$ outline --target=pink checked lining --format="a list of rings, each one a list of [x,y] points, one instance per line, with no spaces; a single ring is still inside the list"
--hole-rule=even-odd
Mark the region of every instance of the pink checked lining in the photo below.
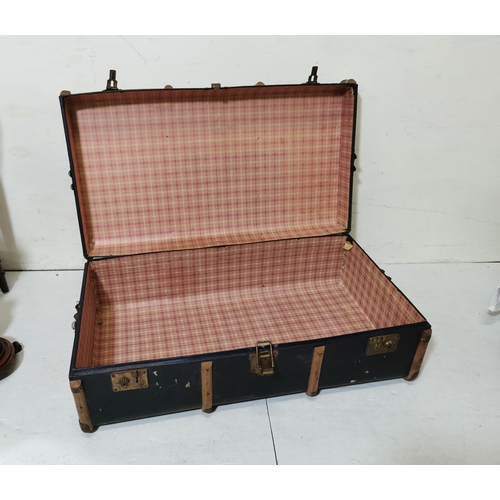
[[[194,248],[340,233],[346,231],[348,220],[354,97],[350,86],[325,85],[240,88],[217,90],[191,90],[115,92],[70,96],[65,102],[69,135],[85,243],[89,257],[127,255],[177,249]]]
[[[85,327],[82,321],[77,367],[109,365],[119,363],[192,355],[252,347],[259,340],[269,340],[275,344],[316,339],[423,321],[422,317],[397,289],[379,270],[356,244],[349,250],[344,249],[345,236],[286,240],[215,248],[157,253],[91,262],[86,286]]]
[[[345,232],[348,222],[354,98],[351,86],[322,85],[199,90],[115,92],[69,96],[65,106],[85,246],[90,257],[114,256],[118,258],[91,261],[87,275],[76,368],[211,353],[253,347],[257,341],[268,340],[276,344],[316,339],[423,321],[421,315],[385,277],[357,245],[345,248],[346,236],[324,236]]]

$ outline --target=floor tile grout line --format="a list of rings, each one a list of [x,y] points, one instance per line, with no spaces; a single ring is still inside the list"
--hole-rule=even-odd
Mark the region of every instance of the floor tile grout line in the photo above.
[[[428,261],[406,262],[386,262],[378,261],[377,264],[378,266],[395,265],[393,266],[406,265],[439,265],[443,264],[450,265],[476,264],[499,264],[500,262],[499,260],[490,260],[488,261]]]
[[[266,397],[265,402],[266,400],[266,405],[267,413],[270,429],[273,447],[275,459],[275,464],[278,465],[278,461],[275,443],[270,416],[268,403],[268,399]]]

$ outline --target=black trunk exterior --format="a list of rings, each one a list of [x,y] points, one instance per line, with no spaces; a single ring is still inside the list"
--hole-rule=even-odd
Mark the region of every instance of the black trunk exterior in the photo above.
[[[273,375],[263,376],[250,372],[250,356],[256,349],[249,349],[182,358],[151,361],[147,362],[72,370],[71,379],[82,379],[93,425],[100,425],[201,408],[201,362],[213,361],[213,406],[296,393],[306,393],[314,348],[321,345],[326,347],[320,378],[319,389],[336,387],[404,377],[408,375],[423,330],[430,328],[427,322],[413,325],[365,332],[319,340],[279,345],[275,346],[275,371]],[[111,375],[114,371],[148,369],[149,388],[118,392],[112,392]],[[374,336],[387,335],[393,333],[401,335],[396,352],[369,356],[365,353],[368,339]]]

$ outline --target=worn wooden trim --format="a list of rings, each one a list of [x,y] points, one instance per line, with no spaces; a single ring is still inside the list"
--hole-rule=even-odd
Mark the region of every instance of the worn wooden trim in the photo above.
[[[81,380],[71,380],[70,383],[71,390],[73,394],[80,424],[80,426],[83,432],[93,432],[98,428],[92,424],[92,422],[82,382]]]
[[[212,375],[212,361],[201,362],[201,379],[202,401],[202,406],[201,408],[203,412],[209,413],[213,411],[213,398]]]
[[[415,354],[412,365],[408,374],[404,379],[408,381],[412,381],[416,379],[419,373],[425,354],[426,350],[432,334],[432,329],[428,329],[423,331],[418,345]]]
[[[306,392],[307,396],[316,396],[318,393],[319,382],[325,349],[325,346],[319,346],[314,349],[308,385]]]

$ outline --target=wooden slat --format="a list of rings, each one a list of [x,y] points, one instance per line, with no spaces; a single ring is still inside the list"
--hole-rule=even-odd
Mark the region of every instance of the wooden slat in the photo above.
[[[325,346],[319,346],[314,349],[308,385],[306,393],[309,396],[315,396],[318,392],[319,383],[321,371],[322,364],[325,350]]]
[[[212,378],[212,360],[207,362],[202,362],[201,367],[201,378],[202,400],[202,411],[208,413],[213,412],[213,401]]]

